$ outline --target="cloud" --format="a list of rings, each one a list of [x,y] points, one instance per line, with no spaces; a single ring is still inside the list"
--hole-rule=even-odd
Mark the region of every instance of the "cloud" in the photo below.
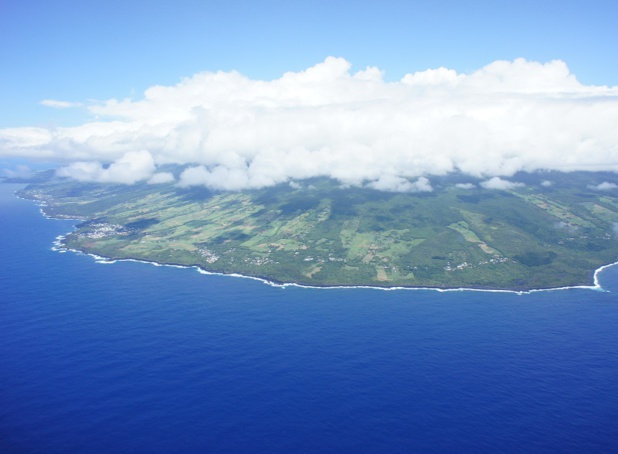
[[[500,190],[508,190],[513,189],[517,187],[521,187],[525,186],[523,183],[513,182],[503,179],[499,177],[494,177],[486,181],[481,182],[480,184],[483,188],[487,189]]]
[[[3,172],[6,178],[29,178],[33,176],[33,171],[28,166],[24,165],[17,165],[15,169],[2,169]]]
[[[183,187],[196,186],[204,186],[216,189],[235,191],[245,189],[255,189],[274,185],[281,182],[285,181],[285,178],[273,179],[267,175],[263,175],[246,167],[231,168],[220,165],[210,169],[204,166],[191,167],[183,171],[180,177],[179,185]]]
[[[372,67],[353,73],[349,61],[332,57],[304,71],[286,73],[274,81],[253,80],[237,72],[203,72],[184,79],[174,86],[152,86],[139,100],[115,99],[88,105],[88,109],[98,120],[73,127],[0,129],[0,156],[16,156],[69,162],[62,172],[75,177],[115,181],[138,181],[149,179],[160,165],[173,163],[188,166],[179,182],[187,186],[201,184],[220,189],[255,188],[317,176],[333,177],[346,185],[366,185],[388,191],[428,190],[431,186],[418,178],[460,172],[481,178],[508,177],[519,171],[550,170],[618,170],[618,87],[581,85],[562,60],[539,63],[522,59],[494,62],[476,71],[464,74],[445,67],[410,73],[397,82],[384,82],[382,70]],[[147,150],[152,160],[135,180],[114,166],[135,150]],[[75,104],[47,99],[43,104],[66,108]]]
[[[368,183],[366,186],[378,190],[392,192],[432,192],[433,189],[428,178],[424,177],[420,177],[414,183],[408,180],[394,175],[383,175],[376,180]]]
[[[158,172],[160,173],[156,173],[149,178],[148,183],[149,184],[159,184],[170,183],[175,181],[175,178],[173,174],[169,172]]]
[[[551,187],[553,184],[553,182],[548,180],[544,180],[541,182],[541,186],[546,187]]]
[[[471,183],[457,183],[459,184],[455,184],[455,187],[466,190],[474,189],[476,186],[475,184]]]
[[[588,186],[590,189],[603,191],[607,191],[612,190],[618,187],[618,185],[614,183],[608,182],[603,182],[597,185],[589,186]]]
[[[68,108],[79,107],[83,105],[82,103],[76,102],[61,101],[59,100],[46,99],[41,101],[40,100],[40,104],[44,106],[55,108],[62,108],[60,109]]]
[[[135,152],[128,152],[106,168],[99,162],[76,162],[57,170],[57,175],[61,177],[67,177],[75,179],[79,181],[88,181],[104,183],[116,183],[131,184],[151,178],[155,169],[155,165],[152,157],[148,151],[139,151]]]

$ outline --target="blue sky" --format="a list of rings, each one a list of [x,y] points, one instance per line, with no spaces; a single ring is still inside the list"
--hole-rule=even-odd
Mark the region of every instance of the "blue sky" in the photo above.
[[[473,71],[495,60],[523,58],[543,62],[562,58],[583,84],[618,85],[618,29],[615,25],[618,3],[613,1],[482,1],[267,1],[121,0],[91,1],[5,0],[0,3],[0,127],[63,125],[77,123],[85,112],[61,111],[38,105],[43,98],[76,101],[129,97],[138,98],[147,87],[157,84],[170,85],[185,77],[204,70],[237,70],[251,78],[273,79],[288,71],[298,71],[314,65],[330,55],[346,58],[357,69],[375,65],[385,72],[385,80],[397,80],[406,73],[443,66],[462,72]]]
[[[430,177],[456,171],[489,178],[509,177],[522,170],[618,170],[618,26],[618,2],[605,0],[517,1],[281,1],[116,0],[96,1],[0,0],[0,167],[52,162],[63,167],[60,174],[84,181],[133,183],[137,181],[166,182],[173,178],[158,168],[168,163],[183,164],[187,169],[178,183],[225,189],[255,188],[317,176],[329,176],[345,183],[399,191],[431,191]]]

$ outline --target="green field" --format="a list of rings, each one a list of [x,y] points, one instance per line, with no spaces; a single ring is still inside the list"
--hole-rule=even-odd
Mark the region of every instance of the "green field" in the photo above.
[[[66,239],[66,246],[112,258],[136,258],[158,262],[200,266],[211,271],[258,276],[278,282],[292,282],[313,285],[340,285],[466,287],[522,290],[592,283],[592,272],[600,266],[618,260],[618,199],[612,191],[598,191],[593,188],[601,182],[618,180],[613,173],[567,173],[519,174],[512,178],[526,185],[510,191],[456,188],[455,182],[480,182],[461,175],[431,179],[435,191],[421,194],[388,193],[364,188],[341,188],[336,181],[321,179],[300,182],[300,189],[285,185],[245,192],[215,192],[202,188],[180,188],[173,185],[136,184],[132,186],[88,184],[54,178],[32,184],[23,191],[24,196],[46,202],[48,215],[86,219]],[[551,186],[542,185],[541,181],[553,181]]]

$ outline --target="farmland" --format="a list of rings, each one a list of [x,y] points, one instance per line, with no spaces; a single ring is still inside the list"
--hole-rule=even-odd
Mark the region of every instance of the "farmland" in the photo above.
[[[163,263],[199,266],[209,271],[257,276],[276,282],[290,282],[320,286],[347,285],[497,288],[516,290],[590,284],[593,271],[601,265],[618,260],[618,244],[615,231],[618,220],[618,200],[612,192],[594,189],[600,182],[612,181],[613,173],[516,174],[526,184],[507,191],[483,189],[477,180],[459,175],[432,179],[434,191],[426,193],[388,193],[360,187],[341,187],[338,182],[327,179],[315,179],[244,192],[215,192],[202,187],[181,188],[171,184],[159,185],[137,184],[131,186],[83,183],[55,178],[29,185],[21,195],[46,203],[45,211],[52,216],[84,219],[66,238],[64,246],[111,258],[134,258]],[[463,181],[474,184],[463,189],[454,183]],[[551,180],[551,186],[540,183]]]

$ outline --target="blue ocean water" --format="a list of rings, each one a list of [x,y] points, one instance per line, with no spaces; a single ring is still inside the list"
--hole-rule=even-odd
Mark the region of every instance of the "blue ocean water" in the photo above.
[[[14,186],[0,184],[0,453],[132,452],[377,452],[618,452],[618,267],[608,268],[599,277],[609,292],[577,289],[524,295],[475,292],[385,291],[366,289],[329,289],[275,288],[253,280],[200,274],[195,271],[125,261],[103,266],[89,256],[51,251],[53,238],[70,230],[73,222],[44,219],[35,204],[13,197]]]

